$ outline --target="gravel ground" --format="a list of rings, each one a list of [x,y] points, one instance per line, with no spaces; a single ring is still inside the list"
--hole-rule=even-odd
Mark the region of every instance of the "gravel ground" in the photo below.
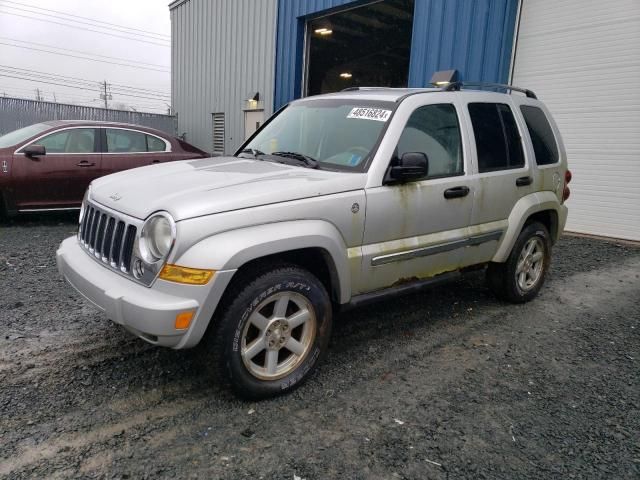
[[[526,305],[508,305],[497,301],[486,291],[480,274],[473,274],[455,283],[343,314],[336,319],[328,358],[308,383],[289,396],[256,403],[242,402],[200,374],[193,353],[154,348],[132,337],[100,315],[59,278],[53,254],[60,241],[76,229],[73,215],[22,219],[0,228],[0,478],[305,478],[378,479],[503,478],[640,478],[640,247],[567,236],[555,247],[551,274],[539,297]]]

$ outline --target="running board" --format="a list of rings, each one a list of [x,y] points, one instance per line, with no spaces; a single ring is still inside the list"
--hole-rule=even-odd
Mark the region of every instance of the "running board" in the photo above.
[[[457,271],[444,273],[424,279],[411,281],[372,292],[358,295],[352,297],[351,301],[340,306],[340,311],[346,311],[393,297],[417,292],[427,287],[444,283],[457,279],[461,276],[461,272]]]

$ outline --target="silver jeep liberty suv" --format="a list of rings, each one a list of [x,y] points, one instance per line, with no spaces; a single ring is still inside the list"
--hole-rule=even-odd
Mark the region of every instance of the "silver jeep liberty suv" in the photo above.
[[[273,115],[233,156],[159,164],[118,173],[94,181],[87,192],[80,215],[78,235],[63,241],[57,253],[59,270],[70,284],[114,321],[151,344],[181,349],[201,344],[207,363],[243,397],[263,398],[292,390],[310,375],[327,348],[335,307],[353,306],[450,279],[468,267],[485,267],[488,286],[498,297],[513,302],[527,302],[539,292],[551,260],[551,249],[566,225],[570,175],[560,134],[546,107],[530,91],[508,86],[496,87],[507,93],[467,89],[457,82],[442,89],[393,89],[363,88],[296,100]]]

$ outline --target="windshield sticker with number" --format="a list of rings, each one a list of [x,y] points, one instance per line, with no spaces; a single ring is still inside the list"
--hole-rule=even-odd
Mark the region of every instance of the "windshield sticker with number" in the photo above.
[[[364,119],[385,122],[388,120],[391,114],[391,110],[380,109],[376,108],[362,107],[354,107],[350,112],[347,117],[351,119]]]

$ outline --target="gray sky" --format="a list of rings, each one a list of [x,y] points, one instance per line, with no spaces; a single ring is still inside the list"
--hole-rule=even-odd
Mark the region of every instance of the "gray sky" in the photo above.
[[[100,100],[99,82],[113,83],[109,107],[130,106],[140,111],[167,112],[170,90],[170,20],[167,0],[0,0],[0,95],[34,99],[36,95],[35,89],[39,88],[45,100],[54,101],[54,94],[58,102],[103,106],[104,102]],[[50,50],[69,55],[84,57],[88,55],[100,61],[92,61],[49,53],[37,50]],[[63,85],[34,82],[36,76],[42,80]],[[50,75],[74,77],[78,80],[61,79]],[[80,16],[113,25],[98,24]],[[133,64],[141,68],[119,65],[113,63]],[[6,43],[30,48],[17,48]],[[27,77],[33,80],[7,77]],[[72,18],[58,12],[77,16]],[[83,29],[72,28],[69,24]]]

